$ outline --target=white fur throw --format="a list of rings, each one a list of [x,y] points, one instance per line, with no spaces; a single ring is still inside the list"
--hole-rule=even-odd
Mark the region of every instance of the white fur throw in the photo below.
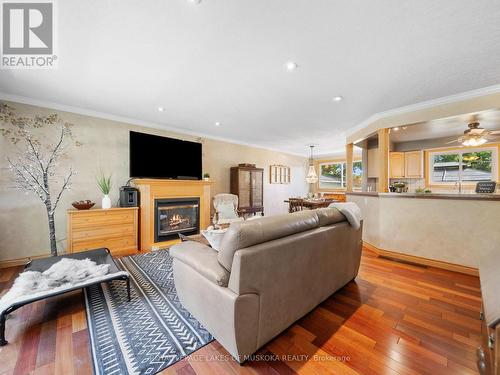
[[[12,287],[0,300],[0,311],[6,305],[23,298],[43,294],[43,292],[52,292],[70,288],[76,284],[92,279],[104,276],[109,272],[109,264],[98,265],[94,262],[88,259],[80,260],[67,258],[63,258],[44,272],[32,271],[26,271],[20,274],[16,279]]]

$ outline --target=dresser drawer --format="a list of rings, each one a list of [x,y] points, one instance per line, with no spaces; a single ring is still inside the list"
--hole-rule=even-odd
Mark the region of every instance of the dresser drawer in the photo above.
[[[84,251],[103,247],[108,248],[111,252],[119,250],[132,249],[136,249],[137,245],[136,236],[128,236],[127,237],[113,238],[99,239],[75,240],[73,243],[73,252]]]
[[[119,211],[101,212],[97,214],[90,211],[84,213],[72,216],[72,229],[95,227],[99,227],[111,225],[120,224],[134,223],[134,211],[121,212]]]
[[[132,223],[128,224],[116,225],[105,225],[97,227],[86,227],[74,228],[72,237],[74,241],[88,239],[114,238],[118,237],[134,235],[135,231],[135,225]]]

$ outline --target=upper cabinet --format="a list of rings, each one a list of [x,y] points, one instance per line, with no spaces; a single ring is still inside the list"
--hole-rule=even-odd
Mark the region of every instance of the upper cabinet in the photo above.
[[[423,151],[413,151],[411,152],[405,152],[405,176],[408,178],[424,178],[423,157]]]
[[[374,148],[372,149],[368,149],[368,153],[367,158],[368,158],[367,175],[368,178],[378,178],[379,176],[379,152],[378,148]]]
[[[390,155],[390,178],[404,178],[405,176],[405,153],[403,152],[391,152]]]
[[[410,152],[390,152],[390,178],[424,178],[423,151],[412,151]]]

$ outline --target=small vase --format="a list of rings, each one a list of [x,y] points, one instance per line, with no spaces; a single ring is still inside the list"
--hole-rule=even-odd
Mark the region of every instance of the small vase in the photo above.
[[[103,209],[107,209],[111,208],[111,200],[108,194],[105,194],[103,198],[102,199],[102,205],[101,205]]]

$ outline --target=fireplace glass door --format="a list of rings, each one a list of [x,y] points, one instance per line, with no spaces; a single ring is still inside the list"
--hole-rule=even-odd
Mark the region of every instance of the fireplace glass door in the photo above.
[[[199,233],[199,199],[194,198],[180,199],[163,199],[155,201],[155,241],[160,242],[178,238],[179,233],[189,235]]]

